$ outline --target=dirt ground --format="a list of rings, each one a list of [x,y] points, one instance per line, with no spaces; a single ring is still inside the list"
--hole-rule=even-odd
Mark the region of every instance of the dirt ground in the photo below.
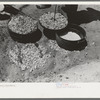
[[[85,24],[84,24],[79,25],[85,29],[87,38],[86,38],[88,43],[87,47],[84,50],[80,51],[68,51],[58,47],[57,43],[53,40],[49,40],[43,35],[42,34],[42,38],[37,42],[39,46],[43,47],[41,48],[42,52],[45,52],[46,49],[46,54],[43,55],[47,55],[46,63],[42,69],[42,67],[39,69],[35,69],[34,71],[30,71],[31,68],[27,66],[27,68],[23,70],[23,66],[19,65],[16,56],[19,51],[17,51],[16,45],[21,48],[26,47],[28,46],[26,45],[32,45],[33,47],[33,44],[26,44],[18,43],[12,40],[7,29],[7,26],[2,26],[2,23],[0,26],[0,82],[100,82],[100,21],[98,20]],[[29,5],[31,6],[26,6],[22,8],[22,12],[23,12],[28,15],[37,20],[44,12],[53,11],[54,11],[54,7],[49,8],[41,10],[37,9],[34,5]],[[86,9],[86,6],[80,6],[79,5],[78,10]],[[99,5],[97,6],[92,6],[92,8],[99,10]],[[8,54],[9,51],[13,53],[14,54],[13,56]],[[41,26],[40,28],[42,30],[43,30]],[[50,58],[49,56],[50,54]]]

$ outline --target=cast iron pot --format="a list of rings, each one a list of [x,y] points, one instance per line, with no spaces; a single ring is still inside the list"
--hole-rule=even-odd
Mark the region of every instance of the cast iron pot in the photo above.
[[[22,43],[34,43],[40,40],[41,36],[42,36],[42,32],[38,29],[36,31],[28,33],[29,34],[19,34],[14,32],[10,29],[8,28],[9,33],[12,39],[15,41]]]
[[[65,30],[61,32],[63,33],[60,32],[57,32],[56,35],[56,40],[59,46],[64,49],[71,51],[77,50],[81,51],[81,50],[85,49],[85,48],[87,45],[86,37],[86,33],[84,29],[81,27],[77,25],[73,24],[69,24],[66,29],[66,32]],[[68,40],[64,40],[66,39],[61,38],[61,36],[67,34],[69,32],[74,32],[80,36],[82,38],[79,40],[74,41]]]
[[[52,40],[56,40],[56,33],[58,32],[63,33],[61,32],[65,31],[67,26],[65,28],[57,30],[51,29],[49,29],[44,26],[39,22],[40,24],[43,28],[43,33],[47,38]]]
[[[10,15],[5,14],[1,15],[3,14],[0,14],[0,21],[3,20],[1,21],[5,20],[9,20],[10,19]]]
[[[10,19],[10,15],[5,14],[1,15],[3,14],[0,14],[0,26],[6,26],[7,28],[7,25]]]
[[[37,5],[35,6],[39,9],[43,9],[50,8],[52,6],[50,5],[46,4],[48,5]]]
[[[43,32],[45,36],[49,39],[54,40],[56,40],[56,33],[60,32],[61,34],[62,32],[62,31],[66,30],[66,26],[65,28],[58,30],[53,30],[45,28],[44,28]]]

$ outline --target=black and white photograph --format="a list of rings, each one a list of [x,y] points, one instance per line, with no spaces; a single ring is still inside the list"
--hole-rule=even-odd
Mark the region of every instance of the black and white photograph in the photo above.
[[[13,83],[40,83],[44,82],[47,83],[55,82],[53,83],[62,82],[79,82],[85,83],[96,82],[100,83],[100,5],[98,4],[95,5],[91,4],[60,4],[15,4],[17,3],[9,4],[4,4],[0,3],[0,83],[8,83],[6,82]]]

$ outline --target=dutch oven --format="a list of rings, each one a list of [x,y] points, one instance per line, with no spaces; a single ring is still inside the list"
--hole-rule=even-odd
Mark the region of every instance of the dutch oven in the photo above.
[[[35,29],[35,31],[28,32],[27,34],[19,34],[19,33],[13,31],[9,27],[9,25],[8,25],[8,30],[10,35],[13,40],[21,43],[35,43],[35,42],[39,41],[42,35],[42,32],[38,29],[38,25],[37,25],[37,29]],[[10,22],[10,21],[9,21]],[[9,23],[8,24],[9,24]]]
[[[86,37],[86,33],[84,29],[81,27],[75,24],[68,24],[67,28],[65,28],[67,29],[61,32],[60,31],[56,33],[56,39],[57,43],[61,48],[72,51],[77,50],[81,50],[85,49],[85,48],[87,45]],[[80,36],[80,39],[78,40],[70,40],[62,38],[62,36],[66,35],[67,34],[69,33],[67,32],[73,32]]]
[[[42,18],[40,17],[41,19],[39,19],[39,23],[43,27],[43,33],[49,39],[55,40],[56,39],[56,34],[58,32],[62,33],[62,31],[66,30],[67,24],[68,24],[68,21],[67,18],[63,15],[61,13],[56,13],[57,14],[57,20],[56,19],[53,19],[52,15],[49,16],[49,14],[53,14],[54,12],[49,12],[44,14],[44,15],[42,15]],[[61,25],[57,27],[56,25],[55,28],[53,29],[53,26],[51,26],[52,24],[49,21],[53,22],[53,20],[55,21],[59,21],[60,17],[64,19],[60,19],[65,21],[62,21],[62,23],[61,23],[61,21],[60,22]],[[44,19],[45,20],[47,21],[47,23],[50,23],[51,24],[49,28],[48,24],[47,24],[47,26],[44,26],[41,21],[43,19],[43,17],[48,17]],[[59,23],[59,22],[56,22],[56,24]],[[62,24],[65,24],[64,26]],[[46,15],[47,14],[47,16]],[[48,18],[49,17],[49,19]],[[45,16],[44,15],[45,15]],[[62,17],[61,17],[62,16]],[[64,16],[64,17],[63,16]],[[54,17],[55,18],[55,17]],[[46,23],[46,22],[45,22]],[[46,25],[46,24],[45,24]]]

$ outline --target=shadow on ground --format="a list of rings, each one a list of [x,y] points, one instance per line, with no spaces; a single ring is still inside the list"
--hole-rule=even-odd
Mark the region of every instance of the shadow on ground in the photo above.
[[[100,11],[96,10],[92,8],[87,8],[87,10],[85,10],[77,11],[78,5],[66,5],[65,7],[61,7],[61,9],[63,12],[63,13],[67,14],[69,23],[74,23],[79,25],[84,23],[88,23],[96,20],[100,20]]]

